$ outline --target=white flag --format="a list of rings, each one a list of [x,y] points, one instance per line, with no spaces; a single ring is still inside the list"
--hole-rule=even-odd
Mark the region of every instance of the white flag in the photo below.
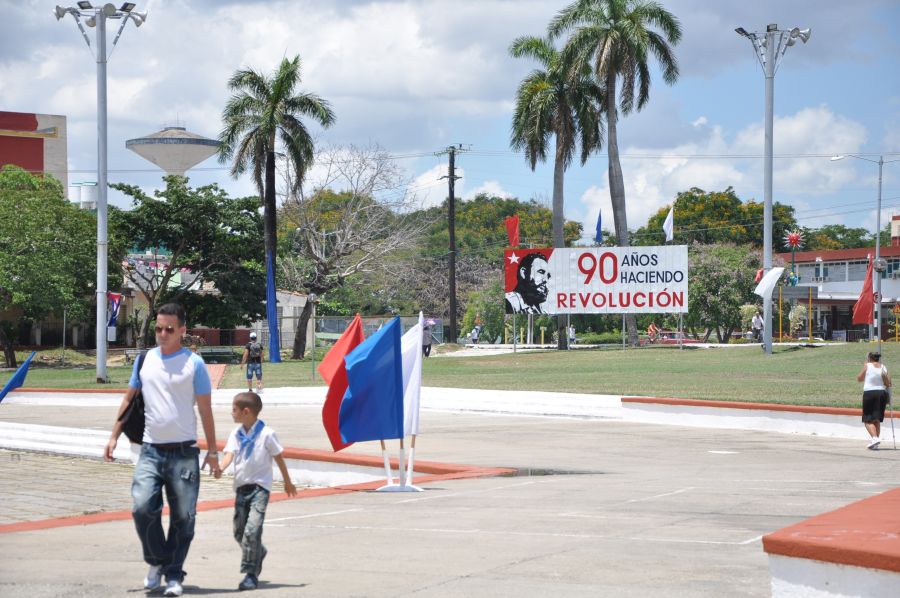
[[[770,299],[773,291],[784,270],[783,266],[776,268],[772,268],[760,281],[754,291],[754,293],[766,300]]]
[[[423,316],[420,311],[418,323],[405,333],[401,339],[401,351],[404,397],[403,401],[404,407],[404,435],[418,434],[422,363],[423,355]]]
[[[666,242],[672,241],[673,237],[674,229],[673,230],[674,222],[674,204],[670,209],[670,210],[663,224],[663,229],[665,233],[666,239],[665,237]]]

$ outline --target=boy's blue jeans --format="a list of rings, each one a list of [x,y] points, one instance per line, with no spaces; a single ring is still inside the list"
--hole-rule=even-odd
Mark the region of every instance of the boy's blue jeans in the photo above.
[[[139,459],[134,472],[132,487],[133,507],[133,517],[137,533],[142,544],[144,560],[149,564],[162,566],[162,572],[167,580],[182,581],[185,575],[183,568],[194,533],[200,479],[199,450],[196,446],[172,448],[160,448],[144,443],[142,447]],[[163,531],[161,518],[164,488],[169,508],[169,522],[168,537]]]
[[[249,485],[238,488],[236,492],[233,526],[234,538],[240,544],[242,551],[241,572],[258,577],[262,567],[262,561],[267,551],[262,542],[263,525],[270,494],[268,490],[258,485]]]

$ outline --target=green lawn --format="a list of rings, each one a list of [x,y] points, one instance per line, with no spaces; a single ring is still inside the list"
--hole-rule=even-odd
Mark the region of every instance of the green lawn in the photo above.
[[[424,361],[423,384],[427,386],[613,394],[857,407],[861,396],[861,385],[855,380],[867,352],[876,345],[859,343],[841,346],[776,348],[773,355],[767,356],[757,347],[680,350],[674,347],[647,348],[636,350],[578,350],[566,352],[524,352],[492,356],[458,357],[432,357]],[[82,366],[77,370],[39,364],[29,372],[26,387],[95,388],[93,367]],[[263,364],[266,387],[319,385],[323,383],[317,373],[313,378],[312,363],[308,360]],[[130,367],[109,367],[110,387],[125,388],[130,372]],[[222,387],[241,388],[246,382],[240,366],[230,365]],[[884,359],[889,368],[900,362],[900,345],[886,342]],[[12,372],[0,373],[0,382],[4,382]],[[323,354],[317,354],[316,365],[321,361]]]

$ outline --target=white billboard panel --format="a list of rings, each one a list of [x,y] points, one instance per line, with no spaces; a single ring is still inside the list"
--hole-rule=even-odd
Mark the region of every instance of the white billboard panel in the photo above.
[[[594,313],[686,313],[688,309],[688,246],[651,246],[647,247],[546,248],[505,250],[505,267],[506,313],[563,314]]]

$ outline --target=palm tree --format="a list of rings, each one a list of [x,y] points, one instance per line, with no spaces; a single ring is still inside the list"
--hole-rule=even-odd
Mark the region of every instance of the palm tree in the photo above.
[[[672,48],[681,38],[681,27],[677,18],[656,2],[640,0],[577,0],[557,13],[547,29],[552,39],[568,31],[572,32],[562,53],[575,74],[585,64],[591,65],[598,83],[603,87],[606,99],[608,174],[610,194],[618,246],[629,246],[624,185],[618,150],[616,100],[623,116],[635,109],[641,110],[649,100],[650,80],[649,58],[652,53],[660,64],[664,81],[670,85],[675,83],[679,75],[678,66]],[[637,333],[633,315],[627,318],[631,343],[637,343]],[[621,80],[621,91],[616,87]]]
[[[300,55],[290,60],[284,58],[271,78],[250,68],[236,71],[228,82],[229,90],[234,92],[223,111],[224,126],[219,136],[220,145],[219,160],[222,164],[232,160],[231,175],[237,178],[250,167],[264,207],[264,228],[267,277],[267,317],[269,324],[269,340],[270,360],[280,362],[278,324],[275,310],[276,204],[275,172],[276,164],[276,142],[279,138],[292,170],[293,191],[299,189],[314,157],[313,139],[300,117],[311,118],[327,129],[336,119],[327,101],[312,93],[297,93],[296,88],[300,81]]]
[[[578,146],[581,150],[581,164],[585,163],[591,152],[602,147],[601,112],[603,108],[602,89],[593,81],[589,68],[584,68],[570,79],[568,66],[563,64],[561,55],[549,40],[530,36],[524,36],[515,40],[508,51],[515,58],[528,57],[538,60],[545,70],[535,70],[522,81],[517,91],[515,111],[513,117],[510,146],[517,151],[523,151],[531,169],[535,170],[538,161],[545,161],[550,138],[555,137],[554,179],[552,219],[553,247],[564,247],[564,174]]]
[[[603,98],[601,89],[592,78],[590,69],[587,65],[570,78],[570,70],[550,40],[531,36],[521,36],[513,42],[509,51],[516,58],[528,57],[536,60],[545,68],[532,71],[521,83],[517,92],[511,132],[510,145],[514,150],[523,151],[530,168],[534,171],[538,161],[545,162],[551,136],[555,141],[554,174],[552,213],[553,247],[565,247],[564,234],[564,174],[580,144],[581,165],[585,163],[591,152],[601,147]],[[559,349],[566,349],[567,335],[563,333],[564,320],[560,316],[557,320]]]

